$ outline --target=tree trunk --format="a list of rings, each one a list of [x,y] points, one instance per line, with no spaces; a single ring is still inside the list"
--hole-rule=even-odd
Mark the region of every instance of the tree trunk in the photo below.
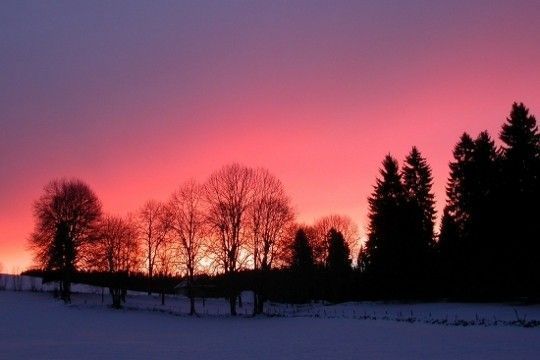
[[[190,298],[190,315],[194,315],[196,314],[195,307],[195,300],[193,295],[191,293]]]
[[[121,294],[121,299],[124,304],[126,301],[127,293],[127,289],[123,288],[125,289],[122,289]]]
[[[263,314],[265,298],[264,297],[261,293],[258,297],[256,307],[256,314]]]
[[[110,287],[109,290],[110,293],[112,298],[112,307],[116,309],[120,309],[122,308],[121,291],[121,290],[114,288]]]
[[[67,303],[71,303],[71,284],[69,279],[70,278],[66,276],[63,281],[62,288],[61,296],[64,302]]]
[[[257,292],[255,291],[253,291],[253,316],[257,315],[258,313],[258,299]]]
[[[190,315],[194,315],[196,314],[195,307],[195,300],[193,288],[194,278],[193,271],[191,267],[189,269],[189,275],[188,290],[188,294],[190,301]]]
[[[229,295],[230,313],[232,316],[236,316],[237,315],[236,308],[236,297],[235,295],[231,295],[230,297]]]

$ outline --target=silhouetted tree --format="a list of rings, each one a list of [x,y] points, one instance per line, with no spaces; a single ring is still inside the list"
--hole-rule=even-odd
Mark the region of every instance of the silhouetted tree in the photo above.
[[[357,256],[356,265],[356,270],[362,273],[366,271],[367,265],[367,258],[366,249],[364,244],[362,244],[359,249]]]
[[[90,244],[95,237],[95,232],[101,213],[101,204],[97,197],[88,185],[77,179],[61,179],[52,181],[44,187],[44,193],[34,204],[35,229],[30,238],[30,244],[38,264],[46,270],[57,270],[62,276],[61,289],[61,294],[64,301],[70,302],[71,278],[81,258],[81,249]]]
[[[412,240],[411,221],[406,193],[402,181],[397,161],[388,154],[383,161],[383,166],[373,192],[369,200],[369,216],[368,239],[366,243],[366,271],[376,278],[379,289],[388,296],[399,296],[405,291],[409,292],[418,266],[414,263],[417,250]]]
[[[88,268],[100,271],[109,272],[108,285],[114,308],[121,308],[127,289],[127,277],[131,271],[139,270],[142,260],[142,256],[137,234],[137,226],[131,216],[125,219],[115,216],[109,215],[104,217],[100,224],[97,238],[88,252],[87,258]]]
[[[313,237],[312,242],[314,258],[316,263],[321,266],[327,266],[328,253],[330,244],[328,234],[331,229],[341,232],[348,247],[353,251],[357,248],[359,237],[357,224],[348,216],[335,214],[331,214],[317,219],[312,227],[313,231]]]
[[[351,266],[350,251],[342,233],[333,228],[331,228],[327,236],[329,244],[330,244],[328,253],[328,257],[326,262],[327,268],[330,272],[335,274],[342,275],[346,273],[351,270]]]
[[[309,300],[312,295],[312,285],[315,269],[315,264],[311,242],[305,229],[300,227],[296,232],[292,245],[292,249],[290,268],[292,270],[294,289],[293,291],[295,300],[303,302]]]
[[[204,189],[204,194],[207,206],[207,221],[214,235],[213,242],[209,242],[209,251],[218,265],[224,272],[228,281],[228,293],[231,315],[236,315],[236,291],[234,279],[239,267],[241,249],[246,240],[243,236],[247,229],[248,220],[247,213],[254,199],[254,173],[252,169],[237,164],[233,164],[224,167],[212,174],[206,183]]]
[[[58,223],[53,242],[52,247],[46,268],[46,270],[67,272],[68,274],[75,272],[75,254],[74,243],[69,238],[69,226],[64,220],[63,222]]]
[[[405,159],[402,171],[402,178],[407,200],[407,209],[408,220],[403,234],[409,236],[408,243],[408,253],[410,266],[412,273],[412,283],[416,282],[414,291],[432,292],[432,289],[436,284],[434,273],[435,268],[434,253],[435,238],[434,231],[435,212],[434,201],[434,194],[432,193],[433,179],[431,169],[427,161],[416,147],[413,147]]]
[[[326,278],[326,298],[333,301],[340,301],[346,298],[350,290],[350,286],[347,286],[351,273],[351,267],[350,250],[346,242],[342,233],[332,228],[327,234],[329,246],[328,251],[328,256],[325,262],[326,266],[325,272]]]
[[[432,191],[433,182],[432,171],[426,160],[421,154],[415,146],[411,151],[405,160],[402,171],[402,176],[404,187],[408,200],[411,204],[412,210],[416,211],[419,217],[420,227],[420,232],[416,235],[423,249],[426,250],[432,248],[434,241],[435,201]]]
[[[440,267],[438,269],[442,276],[441,282],[443,287],[446,287],[446,291],[450,289],[455,290],[456,286],[455,281],[457,279],[456,272],[463,270],[455,266],[459,264],[460,260],[461,251],[463,247],[460,242],[461,238],[459,235],[460,233],[454,216],[450,213],[448,205],[446,206],[443,213],[439,237],[437,245],[439,263]]]
[[[311,272],[314,268],[315,264],[314,262],[312,248],[308,237],[305,230],[301,228],[297,230],[293,244],[292,252],[292,256],[291,269],[299,273],[307,273]]]
[[[195,299],[193,291],[193,286],[196,272],[204,255],[204,242],[207,231],[203,206],[203,187],[193,180],[185,183],[172,195],[168,205],[169,221],[171,226],[174,243],[178,246],[179,254],[179,262],[181,269],[187,274],[187,285],[188,295],[190,299],[190,315],[195,315]]]
[[[509,273],[509,281],[515,284],[516,290],[521,294],[530,294],[533,290],[538,296],[540,292],[538,281],[540,274],[540,245],[538,223],[540,216],[540,135],[535,117],[529,113],[529,109],[522,103],[513,103],[510,115],[502,127],[500,138],[503,143],[502,154],[502,179],[504,179],[502,202],[505,216],[500,221],[505,223],[503,232],[508,244],[508,268],[512,269]]]
[[[266,299],[265,290],[266,279],[276,256],[283,248],[290,227],[294,218],[291,206],[281,181],[264,169],[257,169],[254,174],[254,198],[248,210],[247,218],[248,224],[247,228],[250,239],[246,245],[253,260],[253,269],[260,274],[254,290],[254,314],[259,314],[263,312],[263,306]]]
[[[137,214],[138,226],[138,233],[141,238],[142,247],[145,254],[145,258],[147,274],[149,279],[150,284],[156,270],[157,263],[162,253],[168,251],[166,242],[167,242],[169,233],[171,229],[164,204],[154,200],[149,200],[140,208]],[[151,294],[150,289],[147,294]]]
[[[441,224],[439,247],[441,257],[445,266],[443,272],[448,281],[452,281],[456,286],[461,280],[461,287],[467,274],[465,257],[467,252],[465,245],[464,237],[466,225],[470,217],[470,200],[472,196],[471,174],[472,172],[473,155],[475,146],[474,141],[469,134],[464,133],[454,148],[453,153],[454,160],[449,164],[450,170],[450,175],[447,183],[446,190],[447,200]]]
[[[500,237],[500,227],[497,218],[500,209],[497,197],[499,175],[499,156],[494,142],[486,131],[480,133],[474,142],[474,149],[472,161],[470,187],[471,185],[470,197],[467,211],[469,212],[468,220],[464,225],[464,240],[468,265],[469,277],[472,281],[472,285],[480,292],[486,293],[493,290],[492,286],[500,282],[501,270],[503,263],[505,249]]]
[[[400,261],[399,258],[402,246],[401,223],[403,221],[404,207],[406,200],[405,192],[402,184],[397,161],[388,154],[383,161],[383,167],[380,171],[380,178],[378,178],[372,196],[368,199],[369,207],[369,216],[368,239],[366,243],[366,258],[369,270],[385,274],[393,274],[398,270]]]
[[[469,205],[472,194],[471,177],[474,148],[475,148],[474,141],[467,133],[464,133],[455,147],[453,153],[454,161],[450,163],[450,176],[446,187],[447,201],[447,213],[453,218],[458,230],[458,236],[462,236],[464,231],[465,225],[469,217]]]
[[[453,280],[453,286],[461,289],[462,295],[475,296],[481,295],[490,290],[488,283],[495,275],[500,264],[497,259],[503,250],[498,240],[496,214],[498,210],[497,203],[497,183],[499,168],[499,162],[497,150],[493,141],[485,130],[474,140],[467,134],[463,135],[454,150],[454,161],[450,165],[451,173],[447,188],[448,199],[441,225],[440,248],[447,278]]]

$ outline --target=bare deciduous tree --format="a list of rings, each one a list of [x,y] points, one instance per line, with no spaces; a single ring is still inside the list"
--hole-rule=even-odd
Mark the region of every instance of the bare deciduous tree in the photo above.
[[[280,245],[283,245],[288,230],[294,218],[292,209],[290,205],[290,201],[286,194],[282,183],[265,169],[257,169],[254,173],[254,197],[248,212],[248,231],[249,240],[247,244],[252,258],[254,270],[261,272],[261,277],[254,298],[254,313],[258,314],[262,313],[265,299],[264,290],[264,281],[265,275],[271,268],[276,255],[280,249]]]
[[[130,217],[124,219],[120,217],[108,215],[102,221],[99,228],[99,234],[88,255],[89,268],[109,272],[110,278],[109,291],[112,297],[113,303],[113,307],[120,308],[122,299],[126,291],[126,277],[130,272],[139,269],[141,262],[141,254],[137,234],[137,230],[136,225]]]
[[[342,215],[334,214],[320,218],[313,224],[314,240],[313,249],[316,262],[320,264],[325,264],[328,254],[328,250],[329,246],[328,241],[328,234],[331,229],[333,229],[341,233],[351,251],[355,251],[358,247],[359,237],[358,227],[350,217]]]
[[[203,188],[195,180],[190,180],[181,185],[179,189],[172,195],[168,206],[169,218],[173,236],[173,240],[177,247],[178,251],[178,261],[180,267],[187,277],[187,285],[188,295],[190,299],[190,315],[195,315],[195,301],[192,287],[194,282],[194,277],[203,255],[203,248],[206,230],[205,217],[203,206]]]
[[[44,187],[44,193],[34,204],[34,217],[36,221],[35,228],[30,238],[30,245],[34,253],[37,264],[44,269],[57,271],[62,275],[61,290],[62,297],[66,302],[70,302],[71,276],[76,269],[81,259],[81,250],[92,242],[101,213],[101,204],[97,197],[87,184],[77,179],[61,179],[52,181]]]
[[[254,191],[253,182],[253,170],[238,164],[233,164],[224,167],[212,174],[205,185],[204,192],[207,208],[207,221],[213,234],[213,242],[209,242],[209,251],[218,265],[224,272],[229,280],[228,293],[231,315],[236,315],[236,290],[233,286],[232,279],[236,273],[240,264],[240,257],[247,225],[247,212],[253,200]]]
[[[152,200],[145,203],[139,211],[138,216],[139,232],[145,257],[146,269],[150,282],[155,274],[156,263],[159,259],[160,252],[165,245],[170,228],[166,214],[164,205],[162,203]]]

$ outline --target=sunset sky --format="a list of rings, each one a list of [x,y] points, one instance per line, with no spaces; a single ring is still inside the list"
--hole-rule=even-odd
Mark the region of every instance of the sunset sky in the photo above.
[[[540,113],[540,3],[536,1],[197,1],[190,2],[94,1],[4,1],[0,2],[0,256],[5,271],[21,270],[31,265],[31,255],[25,247],[33,225],[32,204],[49,180],[59,177],[79,177],[88,183],[99,196],[107,213],[122,214],[135,210],[147,199],[165,200],[182,181],[194,176],[203,182],[212,171],[229,162],[266,167],[283,181],[301,221],[309,222],[322,215],[337,213],[350,215],[365,234],[368,198],[384,155],[390,152],[401,161],[412,145],[418,146],[433,167],[438,210],[444,205],[444,190],[452,148],[464,130],[475,135],[486,128],[495,137],[515,101],[523,101],[537,117]]]

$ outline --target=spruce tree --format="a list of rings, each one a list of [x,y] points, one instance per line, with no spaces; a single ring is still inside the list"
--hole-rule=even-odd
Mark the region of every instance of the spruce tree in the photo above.
[[[402,176],[404,188],[407,200],[407,223],[405,224],[404,235],[408,236],[407,243],[408,255],[410,263],[411,281],[415,283],[417,290],[421,289],[426,290],[430,287],[436,286],[434,281],[428,281],[433,276],[434,232],[435,209],[434,204],[434,196],[432,192],[433,179],[430,166],[417,148],[413,147],[405,160],[402,171]]]
[[[432,192],[433,180],[431,169],[426,160],[421,154],[417,148],[413,147],[411,151],[405,160],[402,172],[403,183],[407,198],[412,208],[416,211],[419,217],[416,221],[420,223],[420,232],[416,235],[421,246],[426,252],[433,246],[434,238],[435,205],[434,196]]]
[[[292,255],[290,267],[292,271],[292,291],[295,301],[303,302],[308,301],[312,298],[314,286],[313,287],[315,265],[312,248],[309,238],[304,228],[301,228],[297,230],[292,246]]]
[[[407,227],[407,200],[401,179],[397,161],[392,156],[388,155],[384,159],[382,168],[371,196],[368,200],[369,204],[369,216],[368,239],[366,243],[366,271],[381,280],[379,283],[384,292],[396,286],[405,286],[403,281],[407,276],[408,261],[407,257],[408,247],[407,241],[408,237],[404,231]]]
[[[529,109],[522,104],[514,103],[510,114],[502,128],[500,138],[503,143],[502,158],[502,178],[504,182],[501,200],[504,213],[500,220],[504,225],[504,236],[507,240],[509,255],[508,259],[509,277],[508,282],[515,285],[515,290],[521,295],[540,295],[540,289],[538,284],[540,277],[540,251],[538,223],[540,216],[540,136],[535,117],[529,113]]]
[[[464,240],[466,245],[468,260],[468,270],[473,280],[473,285],[478,295],[485,295],[492,294],[495,290],[496,282],[500,280],[500,267],[505,249],[501,246],[497,217],[499,211],[497,197],[499,173],[499,159],[497,150],[494,142],[486,131],[480,133],[474,142],[474,148],[470,178],[470,195],[467,221],[464,225]]]
[[[465,248],[464,235],[467,221],[469,217],[469,213],[468,209],[471,195],[471,179],[470,174],[472,170],[473,156],[475,146],[474,141],[469,134],[463,133],[453,151],[453,156],[454,160],[449,164],[450,174],[447,184],[446,189],[447,200],[442,219],[438,246],[442,263],[445,282],[453,290],[464,287],[463,281],[467,276],[465,256],[467,249]]]
[[[314,269],[314,261],[312,248],[305,230],[301,228],[296,232],[292,250],[292,257],[291,268],[295,271],[301,273],[308,273]]]
[[[342,233],[332,228],[327,235],[328,237],[329,248],[327,262],[327,267],[330,272],[337,274],[343,274],[351,270],[350,250],[344,238]]]
[[[447,188],[448,199],[441,224],[441,230],[439,246],[441,253],[442,262],[446,267],[446,275],[456,281],[454,285],[461,291],[462,295],[473,296],[485,295],[494,291],[494,281],[500,274],[500,263],[497,259],[501,258],[500,236],[497,231],[498,195],[497,179],[499,179],[499,156],[494,142],[485,130],[474,140],[467,134],[463,134],[454,150],[454,160],[450,165],[450,177]]]

